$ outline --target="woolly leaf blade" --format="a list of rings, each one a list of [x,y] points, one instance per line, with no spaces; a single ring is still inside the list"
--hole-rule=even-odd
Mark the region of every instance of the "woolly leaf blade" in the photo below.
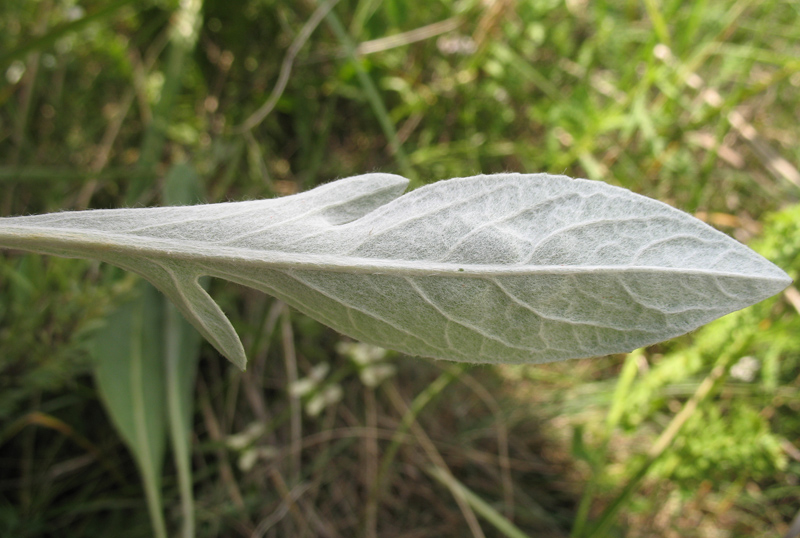
[[[443,180],[401,196],[407,180],[387,174],[368,174],[330,183],[306,193],[280,199],[174,208],[108,210],[1,219],[0,244],[64,255],[98,258],[134,270],[153,281],[221,352],[244,367],[244,355],[229,322],[195,281],[201,274],[224,278],[268,292],[343,333],[364,341],[418,355],[472,362],[543,362],[626,351],[686,333],[711,320],[764,299],[784,289],[791,281],[783,271],[741,244],[692,217],[662,203],[603,183],[557,176],[505,174]]]

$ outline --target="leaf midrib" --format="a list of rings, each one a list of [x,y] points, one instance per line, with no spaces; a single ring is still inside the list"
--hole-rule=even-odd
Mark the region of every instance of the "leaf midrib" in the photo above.
[[[193,262],[204,265],[210,262],[224,262],[235,263],[241,267],[248,266],[300,270],[320,270],[337,272],[413,276],[454,276],[466,278],[484,278],[498,276],[517,276],[557,274],[660,273],[748,279],[775,282],[781,280],[777,276],[745,273],[736,273],[706,269],[652,266],[515,265],[507,264],[459,264],[451,262],[434,262],[423,260],[404,260],[389,258],[369,258],[268,250],[260,250],[214,244],[209,245],[195,240],[179,240],[87,231],[73,232],[48,228],[21,226],[5,226],[0,231],[0,246],[30,250],[70,252],[79,258],[82,253],[90,258],[103,259],[103,254],[125,254],[138,257],[176,261]]]

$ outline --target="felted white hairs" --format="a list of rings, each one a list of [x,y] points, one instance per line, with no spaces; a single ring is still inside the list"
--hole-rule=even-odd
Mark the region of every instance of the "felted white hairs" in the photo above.
[[[82,211],[0,219],[0,246],[62,256],[98,259],[138,273],[167,295],[205,338],[243,370],[246,363],[243,347],[228,319],[198,283],[199,276],[210,275],[262,290],[352,338],[414,355],[469,362],[498,363],[535,363],[624,352],[683,334],[718,317],[760,301],[783,290],[792,281],[782,270],[740,243],[691,216],[662,203],[605,183],[545,174],[484,175],[440,181],[402,195],[409,181],[392,174],[366,174],[328,183],[310,191],[280,199],[174,207]]]

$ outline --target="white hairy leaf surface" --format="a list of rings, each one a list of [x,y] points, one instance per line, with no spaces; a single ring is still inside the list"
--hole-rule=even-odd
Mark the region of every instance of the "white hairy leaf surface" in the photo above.
[[[352,338],[411,354],[459,361],[493,363],[535,363],[624,352],[683,334],[723,315],[755,303],[783,290],[791,281],[783,271],[748,248],[689,215],[660,202],[599,182],[548,175],[491,174],[441,181],[403,195],[408,180],[393,174],[369,174],[336,181],[297,195],[277,199],[191,206],[82,211],[0,219],[0,245],[57,255],[98,259],[139,273],[166,294],[217,349],[243,369],[246,361],[241,343],[227,318],[197,282],[202,274],[222,278],[265,291]]]

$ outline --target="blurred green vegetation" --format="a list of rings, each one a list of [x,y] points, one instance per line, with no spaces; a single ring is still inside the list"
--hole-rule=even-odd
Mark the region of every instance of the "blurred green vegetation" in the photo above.
[[[688,211],[752,246],[797,279],[800,268],[800,126],[800,5],[784,0],[625,1],[475,0],[413,4],[405,0],[340,0],[324,18],[313,0],[176,1],[40,0],[0,4],[0,215],[162,203],[166,178],[175,166],[187,167],[202,179],[205,202],[289,195],[332,179],[377,170],[408,175],[414,187],[439,179],[503,171],[564,173],[620,185]],[[192,460],[197,536],[512,536],[500,519],[533,536],[782,536],[798,510],[800,463],[800,295],[794,289],[685,336],[629,355],[538,366],[452,369],[448,364],[390,354],[370,362],[330,330],[252,290],[214,281],[210,289],[242,336],[252,364],[244,375],[203,345],[196,388]],[[7,252],[0,256],[0,536],[151,536],[144,491],[131,456],[103,411],[88,352],[92,335],[115,309],[135,295],[136,278],[89,262]],[[167,528],[176,533],[181,524],[178,469],[168,458],[162,482]],[[283,91],[273,94],[289,50],[295,54]],[[274,106],[264,118],[252,115],[272,98]],[[318,24],[303,42],[303,28],[317,17]],[[458,482],[441,479],[445,467]],[[470,493],[457,503],[459,486]]]

